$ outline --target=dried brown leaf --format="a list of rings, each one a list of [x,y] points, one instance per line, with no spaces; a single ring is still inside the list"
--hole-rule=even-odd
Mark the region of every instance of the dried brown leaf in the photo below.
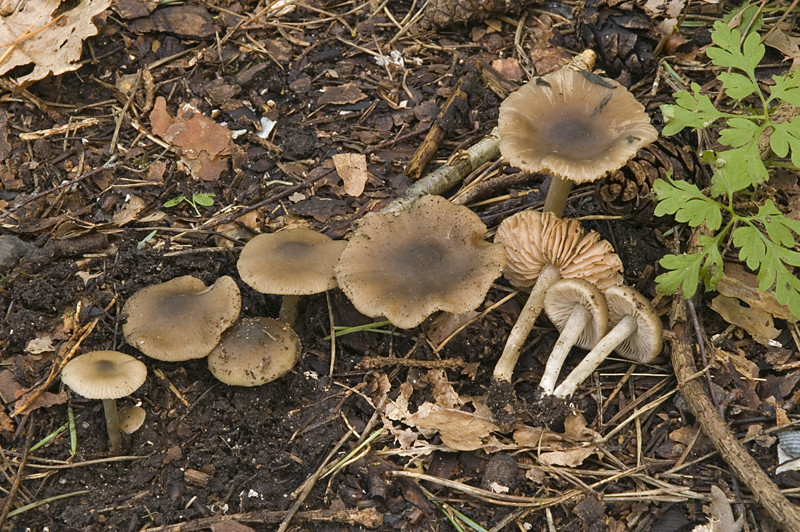
[[[763,310],[753,307],[745,307],[740,305],[737,299],[720,295],[712,300],[711,306],[727,323],[738,326],[750,333],[754,340],[763,345],[768,346],[772,345],[771,340],[773,340],[781,333],[773,325],[772,315]]]
[[[25,85],[44,78],[49,74],[58,75],[79,68],[83,40],[97,34],[98,30],[92,21],[93,17],[109,7],[111,0],[85,0],[54,18],[53,14],[63,4],[46,0],[28,0],[22,4],[22,8],[5,17],[0,17],[0,76],[18,66],[33,64],[33,71],[17,79],[18,83]]]
[[[367,96],[362,92],[352,83],[347,84],[333,87],[326,87],[323,94],[317,102],[320,106],[328,104],[340,105],[357,103]]]
[[[363,192],[369,176],[365,154],[346,153],[333,155],[333,161],[336,168],[337,172],[344,182],[344,191],[349,195],[356,197],[360,196]]]
[[[112,223],[120,227],[137,219],[138,214],[145,208],[145,202],[137,196],[131,194],[118,212],[115,213],[112,218]]]

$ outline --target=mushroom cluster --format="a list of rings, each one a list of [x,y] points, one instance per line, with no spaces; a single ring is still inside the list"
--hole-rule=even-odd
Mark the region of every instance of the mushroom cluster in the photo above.
[[[545,294],[554,283],[562,278],[580,278],[592,283],[602,290],[622,283],[622,263],[610,244],[594,232],[584,233],[578,220],[563,220],[553,214],[527,210],[506,219],[499,225],[494,241],[503,243],[506,251],[506,264],[503,274],[514,286],[524,289],[531,289],[531,293],[510,334],[493,374],[495,381],[509,382],[524,343],[544,305]]]

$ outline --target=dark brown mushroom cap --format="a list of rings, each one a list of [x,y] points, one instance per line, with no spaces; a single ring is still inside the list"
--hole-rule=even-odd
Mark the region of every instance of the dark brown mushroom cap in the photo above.
[[[416,327],[428,316],[438,310],[455,313],[463,313],[476,308],[481,304],[493,280],[500,275],[504,259],[503,247],[483,241],[487,229],[477,215],[465,207],[455,205],[440,196],[423,196],[407,211],[392,213],[373,213],[365,216],[358,230],[345,249],[336,268],[336,277],[340,286],[359,312],[371,317],[385,316],[394,325],[406,329]]]
[[[130,355],[115,351],[94,351],[74,358],[67,363],[62,370],[61,377],[62,381],[76,393],[89,399],[117,399],[129,395],[139,388],[146,380],[147,372],[146,365]]]
[[[515,286],[529,290],[535,283],[542,269],[548,264],[558,267],[562,278],[582,278],[594,284],[603,290],[611,286],[621,284],[623,267],[620,259],[613,251],[611,244],[604,240],[594,230],[585,235],[579,221],[571,219],[561,219],[551,213],[544,213],[528,209],[507,218],[499,225],[494,241],[504,243],[506,250],[506,264],[503,274]]]
[[[123,313],[127,314],[127,321],[123,326],[123,332],[128,343],[152,358],[165,361],[181,361],[205,357],[217,344],[223,331],[232,325],[238,318],[241,306],[241,297],[235,281],[229,276],[220,277],[210,288],[193,276],[182,276],[163,283],[149,286],[137,292],[127,300],[123,308]]]
[[[219,380],[229,385],[242,386],[258,386],[274,380],[285,374],[293,368],[300,357],[301,347],[299,338],[289,325],[270,318],[254,318],[242,320],[224,333],[218,346],[209,354],[208,363],[211,373]]]
[[[649,300],[633,288],[626,286],[614,286],[604,291],[609,311],[609,327],[613,328],[626,316],[633,316],[636,322],[636,329],[614,349],[627,359],[642,363],[648,363],[658,356],[661,351],[663,343],[663,332],[661,320],[655,312]]]
[[[334,268],[347,242],[334,240],[324,235],[308,229],[300,228],[291,228],[274,233],[258,235],[245,245],[241,252],[237,267],[243,281],[261,293],[283,295],[309,295],[336,288],[337,284],[334,275]]]
[[[656,140],[658,134],[644,108],[629,91],[616,82],[590,73],[565,68],[531,81],[512,94],[501,104],[498,122],[501,154],[513,165],[526,171],[548,173],[579,183],[597,180],[607,172],[621,168],[641,148]]]

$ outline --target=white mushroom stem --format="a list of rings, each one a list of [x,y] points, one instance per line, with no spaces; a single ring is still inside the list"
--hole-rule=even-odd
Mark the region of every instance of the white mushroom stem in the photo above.
[[[119,420],[117,407],[115,399],[103,399],[103,403],[109,439],[109,450],[111,455],[113,456],[121,454],[121,434],[119,424]]]
[[[549,263],[541,271],[527,301],[510,333],[502,354],[494,369],[493,378],[499,381],[511,382],[513,372],[524,344],[532,328],[544,305],[545,294],[550,287],[562,277],[559,267]]]
[[[560,178],[554,175],[551,180],[543,209],[543,212],[551,212],[560,218],[562,217],[573,184],[572,180]]]
[[[294,327],[297,317],[298,305],[301,295],[284,295],[282,301],[279,313],[279,321],[286,323],[293,327]]]
[[[559,373],[572,347],[575,345],[584,329],[591,319],[591,313],[588,309],[581,305],[576,304],[559,337],[547,361],[540,385],[544,393],[551,395],[553,394]]]
[[[553,395],[562,399],[571,396],[580,384],[590,376],[609,355],[617,347],[637,329],[637,321],[635,316],[627,314],[623,317],[596,345],[558,387],[554,390]]]

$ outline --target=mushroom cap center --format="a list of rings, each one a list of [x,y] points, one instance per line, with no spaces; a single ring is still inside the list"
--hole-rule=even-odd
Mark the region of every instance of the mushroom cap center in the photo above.
[[[590,118],[573,115],[564,114],[561,118],[553,122],[547,129],[546,133],[541,136],[542,147],[554,154],[581,154],[574,159],[592,159],[606,152],[612,147],[614,138],[606,131],[601,131],[597,124]]]
[[[282,243],[278,246],[277,253],[284,261],[287,264],[295,266],[302,266],[309,258],[311,249],[315,246],[304,242],[288,241]]]

